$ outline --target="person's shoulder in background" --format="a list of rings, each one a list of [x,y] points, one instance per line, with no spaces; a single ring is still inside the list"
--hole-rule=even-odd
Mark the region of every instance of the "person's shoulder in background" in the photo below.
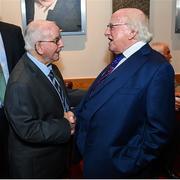
[[[19,29],[20,27],[20,26],[13,24],[1,21],[0,22],[0,26],[1,26],[7,29]]]

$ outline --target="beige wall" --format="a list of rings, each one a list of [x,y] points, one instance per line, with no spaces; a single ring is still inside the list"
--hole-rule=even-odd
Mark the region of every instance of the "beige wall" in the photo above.
[[[109,20],[112,12],[112,5],[111,0],[87,0],[87,34],[79,36],[64,36],[63,38],[65,47],[61,54],[61,62],[57,64],[61,69],[64,78],[91,77],[96,77],[98,74],[105,66],[110,60],[110,56],[107,47],[108,41],[104,35],[104,31]],[[2,20],[16,24],[22,26],[21,19],[21,15],[20,0],[0,0],[0,16]]]
[[[79,36],[63,36],[65,47],[61,54],[61,60],[58,64],[63,74],[64,78],[94,77],[96,77],[98,74],[105,66],[110,60],[110,55],[108,51],[108,40],[104,36],[104,31],[109,20],[112,12],[112,4],[111,0],[86,0],[87,4],[87,34]],[[174,34],[174,22],[175,0],[150,0],[150,26],[152,31],[154,35],[154,41],[163,41],[169,43],[170,47],[172,50],[173,60],[172,64],[174,67],[176,72],[180,74],[180,34]],[[20,0],[0,0],[0,18],[4,21],[10,22],[21,26],[21,13]]]
[[[153,41],[163,41],[169,44],[172,54],[173,58],[172,60],[172,64],[174,68],[176,73],[180,73],[180,34],[176,34],[174,33],[175,29],[175,6],[176,0],[150,0],[150,20],[151,30],[153,33],[154,37]]]

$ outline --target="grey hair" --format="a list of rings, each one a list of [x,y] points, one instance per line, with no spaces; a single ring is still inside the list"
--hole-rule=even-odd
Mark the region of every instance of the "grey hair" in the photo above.
[[[55,22],[51,21],[41,20],[37,20],[35,21],[31,21],[33,22],[29,23],[25,31],[24,36],[25,44],[25,48],[27,51],[31,51],[35,49],[35,44],[39,41],[45,40],[47,39],[49,34],[49,30],[51,29],[52,25],[55,25]]]
[[[138,14],[135,18],[134,14],[129,15],[125,16],[127,17],[127,25],[128,25],[130,29],[137,31],[138,31],[136,38],[139,41],[149,42],[151,41],[153,36],[149,31],[149,22],[147,16],[144,14]]]

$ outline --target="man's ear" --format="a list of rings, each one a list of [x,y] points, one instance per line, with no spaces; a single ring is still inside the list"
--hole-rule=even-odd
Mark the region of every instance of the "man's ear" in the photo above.
[[[41,42],[37,42],[35,45],[35,50],[37,54],[42,55],[43,53],[40,43]]]
[[[129,40],[134,39],[138,32],[137,30],[131,30],[129,36]]]

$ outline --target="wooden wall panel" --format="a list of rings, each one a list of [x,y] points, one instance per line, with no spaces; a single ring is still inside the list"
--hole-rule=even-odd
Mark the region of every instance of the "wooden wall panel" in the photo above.
[[[71,87],[71,84],[73,89],[74,89],[78,88],[87,90],[93,82],[95,79],[95,78],[73,78],[71,79],[65,79],[65,83],[66,83],[68,87],[68,83]],[[178,84],[180,84],[180,74],[176,74],[175,77],[177,85]]]
[[[68,84],[70,82],[72,82],[72,88],[74,89],[78,88],[87,90],[90,86],[94,80],[96,78],[79,78],[77,79],[65,79],[65,83]]]
[[[176,74],[175,77],[176,81],[177,82],[175,83],[180,85],[180,74]]]

